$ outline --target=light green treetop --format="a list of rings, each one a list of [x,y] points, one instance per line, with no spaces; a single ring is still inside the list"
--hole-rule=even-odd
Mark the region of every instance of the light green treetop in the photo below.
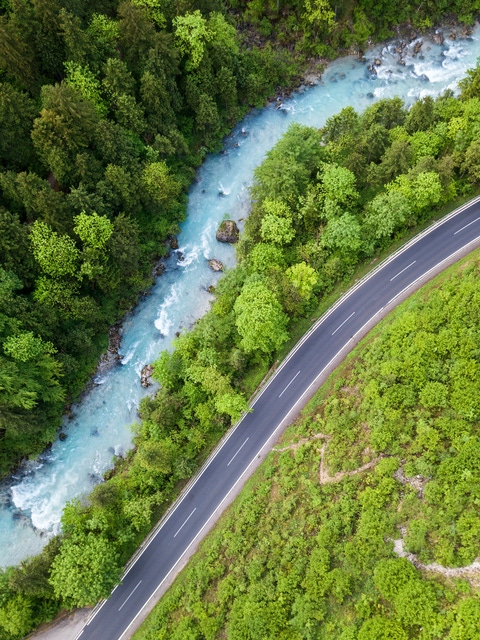
[[[260,233],[264,241],[282,245],[291,242],[295,235],[295,231],[292,225],[292,213],[290,209],[286,204],[279,200],[265,199],[262,205],[264,215],[261,224]]]
[[[84,211],[74,217],[75,226],[74,230],[81,240],[84,246],[90,247],[94,249],[102,249],[111,236],[113,232],[114,227],[110,220],[105,216],[100,216],[95,212],[88,214]]]
[[[207,22],[202,16],[200,11],[197,10],[192,13],[187,13],[182,16],[178,16],[174,18],[173,23],[177,45],[182,53],[188,56],[187,68],[196,69],[202,61],[206,42],[212,39],[213,33],[207,27]]]
[[[327,224],[323,233],[322,240],[322,244],[329,249],[338,249],[344,253],[355,252],[360,249],[362,243],[361,238],[361,228],[357,219],[349,213],[345,213],[339,217],[330,219]]]
[[[83,66],[72,61],[68,61],[63,64],[67,73],[65,83],[77,90],[84,100],[88,100],[93,103],[100,114],[104,115],[108,112],[108,108],[101,95],[101,84],[87,65]]]
[[[321,176],[325,197],[334,202],[341,204],[348,204],[356,201],[359,196],[356,186],[356,180],[355,176],[349,169],[333,164],[324,163],[323,168],[321,172]]]
[[[288,320],[275,294],[263,279],[255,277],[247,281],[243,287],[240,295],[236,301],[234,307],[236,318],[235,322],[239,333],[242,339],[240,345],[244,351],[251,352],[258,350],[268,354],[277,349],[289,338],[286,329]]]
[[[179,190],[179,186],[171,174],[167,166],[163,161],[157,162],[147,163],[142,174],[142,181],[148,194],[156,204],[162,204],[176,195]]]
[[[308,300],[311,296],[314,288],[318,281],[318,274],[312,267],[303,262],[292,265],[286,271],[286,276],[292,283],[303,299]]]
[[[4,352],[15,360],[22,362],[33,360],[43,354],[52,354],[56,353],[56,349],[52,343],[48,341],[44,341],[39,337],[35,337],[32,331],[23,331],[7,337],[6,337],[3,343],[3,348]]]
[[[33,253],[43,272],[48,275],[54,277],[60,277],[68,275],[75,275],[78,269],[79,253],[72,238],[67,235],[59,235],[54,231],[45,223],[37,219],[32,226],[30,236],[33,247]]]
[[[90,531],[86,533],[77,533],[63,541],[60,553],[53,562],[50,580],[57,598],[71,606],[83,607],[95,604],[101,597],[108,597],[113,586],[119,581],[122,570],[114,544],[102,536]]]

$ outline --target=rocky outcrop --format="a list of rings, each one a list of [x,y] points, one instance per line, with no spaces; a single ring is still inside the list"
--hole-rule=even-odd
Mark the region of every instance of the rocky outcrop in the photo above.
[[[423,45],[423,41],[420,40],[415,43],[413,50],[413,55],[416,56],[420,51]]]
[[[216,239],[220,242],[233,244],[238,242],[239,236],[239,230],[234,220],[223,220],[218,229],[216,233]]]
[[[141,383],[142,387],[147,388],[152,385],[151,378],[151,377],[153,373],[153,365],[149,364],[147,364],[142,368],[141,375]]]
[[[152,274],[153,277],[155,278],[160,276],[164,273],[165,269],[165,264],[161,262],[158,262],[154,267]]]
[[[101,355],[93,381],[94,384],[98,384],[103,375],[115,365],[118,364],[122,357],[119,352],[121,340],[121,323],[119,322],[111,326],[109,330],[109,343],[106,351]]]
[[[214,272],[218,272],[223,271],[224,267],[221,261],[215,258],[213,258],[207,261],[209,266]]]
[[[121,323],[117,323],[110,327],[109,332],[109,339],[108,352],[114,355],[118,355],[121,341]]]

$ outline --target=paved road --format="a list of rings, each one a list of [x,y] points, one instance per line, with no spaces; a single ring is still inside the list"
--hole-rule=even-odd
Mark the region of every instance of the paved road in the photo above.
[[[253,409],[225,439],[222,446],[216,450],[198,476],[188,486],[180,499],[129,568],[121,585],[116,588],[109,599],[96,608],[89,622],[77,637],[81,640],[125,640],[131,636],[156,599],[162,594],[203,536],[263,457],[283,429],[298,412],[329,373],[368,330],[395,305],[435,274],[480,244],[480,197],[421,234],[356,285],[324,316],[300,342],[255,401]]]

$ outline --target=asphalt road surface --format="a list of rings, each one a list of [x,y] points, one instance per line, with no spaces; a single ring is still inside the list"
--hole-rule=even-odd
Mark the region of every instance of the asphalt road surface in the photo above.
[[[254,401],[253,408],[226,437],[194,479],[188,485],[180,498],[140,550],[126,572],[121,585],[115,588],[109,599],[96,607],[87,624],[77,637],[81,640],[125,640],[131,636],[155,602],[165,590],[224,508],[233,498],[286,426],[291,421],[333,369],[378,320],[423,283],[480,244],[480,197],[434,225],[406,245],[357,284],[319,320],[299,343]]]

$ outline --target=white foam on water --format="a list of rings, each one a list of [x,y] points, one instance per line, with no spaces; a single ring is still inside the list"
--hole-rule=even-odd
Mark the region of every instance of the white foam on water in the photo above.
[[[222,182],[219,182],[218,191],[219,195],[227,197],[228,196],[231,194],[231,187],[227,187],[223,186]]]
[[[181,251],[183,255],[183,259],[177,261],[177,265],[183,269],[188,269],[191,265],[196,263],[200,254],[200,247],[196,246],[194,247],[190,247],[186,249],[182,249]]]
[[[178,301],[178,292],[176,288],[173,288],[170,294],[164,301],[160,306],[158,318],[155,321],[155,326],[158,331],[164,336],[168,336],[173,325],[173,319],[169,312],[169,308],[173,305]]]
[[[132,349],[128,351],[128,352],[120,361],[122,365],[125,365],[129,363],[134,356],[135,355],[135,351],[136,350]]]
[[[209,224],[202,233],[200,237],[200,250],[201,254],[206,261],[211,258],[210,252],[213,243],[212,238],[214,235],[214,225]]]

